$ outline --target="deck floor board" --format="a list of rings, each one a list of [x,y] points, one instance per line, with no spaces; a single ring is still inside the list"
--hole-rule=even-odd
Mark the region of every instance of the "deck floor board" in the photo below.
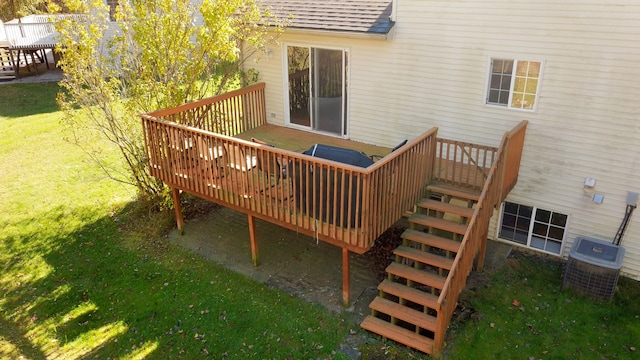
[[[255,138],[270,144],[276,147],[296,152],[303,152],[315,144],[323,144],[361,151],[369,156],[374,155],[385,155],[390,153],[391,149],[389,148],[368,144],[331,136],[299,130],[271,124],[266,124],[239,134],[236,137],[246,140],[251,140],[251,138]]]

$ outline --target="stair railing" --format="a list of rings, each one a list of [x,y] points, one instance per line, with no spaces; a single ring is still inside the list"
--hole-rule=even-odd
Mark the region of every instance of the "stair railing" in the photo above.
[[[524,145],[525,135],[528,122],[529,121],[523,120],[506,135],[506,149],[503,153],[505,157],[505,164],[502,169],[503,172],[501,178],[501,195],[498,204],[502,203],[511,190],[513,189],[517,182],[521,161]]]
[[[481,190],[488,176],[489,170],[495,160],[497,148],[447,139],[438,138],[437,147],[437,155],[434,170],[434,181],[477,190]]]
[[[434,353],[439,353],[444,345],[444,338],[453,313],[456,307],[459,295],[466,285],[466,280],[472,268],[477,254],[481,251],[481,255],[478,261],[478,268],[482,266],[488,233],[489,223],[494,211],[498,207],[515,184],[519,168],[527,121],[522,121],[514,129],[505,133],[498,148],[495,159],[489,171],[480,196],[453,264],[438,299],[438,307],[436,331],[434,335]]]

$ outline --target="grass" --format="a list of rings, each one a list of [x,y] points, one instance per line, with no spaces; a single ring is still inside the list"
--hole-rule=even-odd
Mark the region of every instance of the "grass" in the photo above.
[[[481,273],[473,273],[468,280],[468,286],[461,295],[458,308],[448,331],[442,358],[455,360],[478,359],[584,359],[588,360],[627,359],[640,359],[640,282],[620,277],[614,299],[609,302],[592,300],[569,289],[562,290],[564,263],[557,258],[530,252],[514,251],[505,263],[498,268]],[[420,356],[390,342],[372,343],[362,346],[363,359],[396,360],[414,359]]]
[[[476,275],[471,278],[471,287],[462,294],[461,302],[464,321],[454,322],[448,334],[447,358],[454,359],[630,359],[640,359],[640,283],[626,278],[620,278],[614,299],[610,302],[595,301],[569,290],[562,290],[563,263],[555,258],[535,254],[516,252],[498,271],[485,275]]]
[[[342,358],[336,349],[354,325],[346,322],[342,317],[223,269],[163,240],[174,221],[169,214],[151,214],[137,203],[132,189],[110,180],[76,147],[66,142],[54,98],[59,88],[54,84],[19,84],[0,87],[0,204],[0,358],[95,358],[114,359],[273,358],[277,359]],[[105,151],[116,153],[105,144]]]
[[[46,358],[165,359],[223,358],[234,359],[339,359],[347,356],[335,351],[355,325],[323,309],[274,290],[219,267],[163,240],[175,223],[169,213],[152,214],[136,202],[133,190],[110,180],[74,146],[65,142],[55,101],[56,84],[0,85],[0,254],[0,358],[42,359]],[[517,252],[499,269],[471,276],[469,289],[462,294],[459,314],[448,331],[444,359],[640,359],[640,283],[623,278],[612,302],[596,302],[562,289],[563,264],[554,258]],[[415,359],[423,356],[391,342],[378,342],[366,334],[362,359]],[[104,144],[106,153],[115,151]]]

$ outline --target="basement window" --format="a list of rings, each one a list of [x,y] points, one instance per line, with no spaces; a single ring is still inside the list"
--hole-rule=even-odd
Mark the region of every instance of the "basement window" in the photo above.
[[[504,202],[501,214],[499,233],[499,238],[527,247],[556,255],[560,255],[562,250],[567,226],[568,216],[564,214],[535,207],[509,202]]]

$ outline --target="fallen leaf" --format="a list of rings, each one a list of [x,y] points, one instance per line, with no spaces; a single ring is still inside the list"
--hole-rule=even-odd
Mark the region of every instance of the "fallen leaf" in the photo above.
[[[512,305],[518,307],[520,304],[518,300],[516,299],[514,299],[512,303]]]

